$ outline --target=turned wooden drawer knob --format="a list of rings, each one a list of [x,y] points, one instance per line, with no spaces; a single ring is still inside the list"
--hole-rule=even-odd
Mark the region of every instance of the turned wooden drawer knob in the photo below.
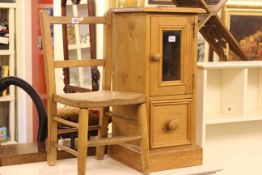
[[[172,120],[168,122],[167,125],[167,129],[171,131],[177,130],[178,128],[178,122],[176,120]]]
[[[152,61],[159,61],[161,57],[162,56],[158,53],[156,54],[154,54],[151,58]]]

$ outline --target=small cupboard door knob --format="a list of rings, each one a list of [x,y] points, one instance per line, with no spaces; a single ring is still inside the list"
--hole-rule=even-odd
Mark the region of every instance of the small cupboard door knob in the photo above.
[[[167,122],[167,128],[169,131],[173,131],[178,129],[178,124],[177,120],[169,120],[171,121]]]
[[[151,60],[154,61],[158,61],[162,58],[161,57],[160,53],[159,53],[152,55]]]

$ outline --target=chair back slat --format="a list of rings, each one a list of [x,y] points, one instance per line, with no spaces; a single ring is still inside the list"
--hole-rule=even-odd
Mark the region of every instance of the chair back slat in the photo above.
[[[52,95],[56,93],[56,88],[55,81],[56,83],[55,72],[55,68],[86,67],[90,67],[103,66],[104,71],[103,83],[105,83],[108,85],[103,85],[103,89],[109,90],[111,85],[111,63],[110,59],[112,54],[104,47],[104,51],[106,59],[88,59],[90,60],[75,59],[59,61],[55,61],[54,56],[54,52],[52,44],[52,40],[50,26],[53,24],[70,24],[74,25],[83,24],[104,24],[106,31],[108,30],[107,24],[109,24],[105,16],[103,17],[85,17],[81,18],[69,17],[61,17],[55,16],[57,17],[50,16],[46,10],[40,10],[41,25],[41,29],[45,62],[46,85],[47,85],[48,98],[52,98]],[[107,44],[111,41],[110,37],[108,42],[106,38],[104,42],[106,46],[111,47],[111,44]],[[109,33],[105,32],[106,36]],[[104,80],[106,77],[109,80]],[[104,67],[108,66],[108,68]]]
[[[57,68],[62,68],[79,67],[89,67],[100,66],[104,66],[105,63],[104,60],[100,59],[93,59],[91,60],[73,60],[59,61],[55,61],[54,63],[54,67]]]
[[[50,17],[50,23],[53,24],[105,24],[105,17],[68,17],[62,16],[64,17],[57,16],[54,16]]]
[[[111,88],[111,84],[112,62],[112,20],[111,22],[112,16],[112,12],[110,11],[108,11],[106,15],[106,21],[104,35],[105,35],[105,39],[104,43],[105,43],[104,51],[106,59],[105,65],[103,73],[103,87],[101,87],[105,90],[110,90]]]
[[[40,13],[40,22],[42,38],[42,42],[44,54],[45,70],[46,85],[47,91],[47,97],[48,99],[52,98],[52,96],[56,91],[55,77],[54,64],[53,65],[54,57],[54,52],[52,46],[52,39],[50,25],[50,18],[48,12],[45,10],[41,10]]]

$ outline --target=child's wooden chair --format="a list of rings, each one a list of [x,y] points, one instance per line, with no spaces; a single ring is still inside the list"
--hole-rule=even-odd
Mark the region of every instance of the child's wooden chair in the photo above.
[[[87,151],[88,146],[97,146],[97,158],[102,160],[104,153],[105,145],[122,144],[129,142],[139,141],[141,150],[141,162],[143,173],[148,174],[149,148],[148,133],[147,118],[145,100],[145,95],[143,94],[132,92],[127,92],[111,91],[111,65],[112,67],[110,44],[112,40],[110,32],[110,17],[85,17],[81,18],[61,17],[50,17],[47,11],[43,10],[40,13],[41,31],[43,39],[43,45],[45,60],[45,68],[47,89],[48,115],[48,150],[47,160],[49,165],[55,165],[57,158],[57,147],[76,156],[78,163],[78,175],[85,175]],[[104,24],[106,32],[106,59],[90,60],[73,60],[55,61],[54,57],[50,27],[53,24]],[[103,66],[104,71],[103,82],[103,91],[79,93],[56,94],[55,74],[55,68],[79,67],[83,67],[85,66]],[[120,136],[109,138],[107,138],[107,132],[108,116],[114,117],[118,117],[129,120],[130,118],[111,113],[108,107],[120,105],[137,105],[137,122],[139,134],[131,136]],[[61,123],[73,127],[72,131],[78,131],[78,147],[77,151],[66,147],[57,143],[57,136],[58,132],[57,127],[57,123]],[[96,109],[99,108],[103,109],[103,112],[99,119],[99,130],[98,139],[88,141],[88,129],[93,129],[93,128],[88,127],[88,111],[91,109]],[[57,115],[57,103],[79,108],[79,116],[78,123],[68,121]]]

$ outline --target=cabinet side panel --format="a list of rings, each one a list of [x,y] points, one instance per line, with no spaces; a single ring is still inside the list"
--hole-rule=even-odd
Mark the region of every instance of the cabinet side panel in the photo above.
[[[146,49],[146,15],[141,13],[115,13],[112,17],[112,47],[113,75],[112,79],[113,83],[113,90],[128,91],[138,92],[145,93],[146,91]],[[113,135],[136,135],[138,130],[136,122],[128,122],[121,119],[113,118]],[[136,118],[136,106],[120,106],[118,107],[113,107],[114,112],[120,115],[125,115]]]
[[[112,46],[113,70],[113,90],[125,90],[145,93],[145,87],[146,63],[145,65],[146,57],[146,25],[146,18],[144,14],[139,14],[135,13],[129,14],[119,13],[113,15],[113,42]]]

